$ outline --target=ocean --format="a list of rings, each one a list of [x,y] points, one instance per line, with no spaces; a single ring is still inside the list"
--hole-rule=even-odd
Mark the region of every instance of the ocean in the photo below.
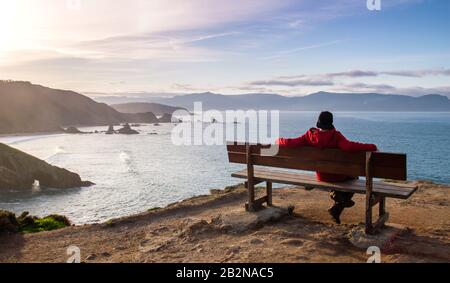
[[[43,216],[54,213],[66,215],[76,224],[96,223],[119,217],[135,214],[156,207],[161,207],[194,196],[208,194],[211,189],[219,189],[241,182],[229,176],[232,172],[244,166],[228,164],[226,146],[177,146],[172,144],[171,132],[174,125],[162,124],[161,126],[145,125],[137,128],[142,134],[134,136],[94,134],[84,135],[74,135],[62,134],[0,137],[0,141],[44,160],[54,165],[60,166],[80,174],[82,178],[93,182],[97,185],[87,188],[77,188],[65,190],[35,188],[28,192],[0,192],[0,208],[20,213],[26,211],[38,216]],[[408,179],[413,180],[429,180],[440,183],[450,184],[450,113],[393,113],[373,112],[367,113],[341,112],[335,114],[335,125],[348,139],[377,144],[381,151],[408,153]],[[317,112],[280,112],[280,135],[286,137],[296,137],[315,125]],[[85,131],[106,130],[106,127],[81,128]]]

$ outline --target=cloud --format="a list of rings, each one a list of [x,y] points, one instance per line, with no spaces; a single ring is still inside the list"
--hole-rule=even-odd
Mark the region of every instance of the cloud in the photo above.
[[[420,78],[428,76],[450,76],[450,69],[442,68],[440,69],[434,69],[412,70],[384,71],[357,70],[346,71],[342,72],[327,73],[321,74],[309,75],[303,74],[291,76],[281,76],[277,78],[284,79],[291,79],[313,77],[325,79],[344,78],[378,77],[381,76],[396,76],[401,77]]]
[[[266,60],[279,58],[288,55],[308,50],[315,49],[328,46],[337,44],[343,42],[343,40],[335,40],[327,42],[321,43],[320,43],[312,45],[295,48],[292,49],[279,51],[267,56],[261,57],[260,59]]]
[[[420,78],[428,76],[450,76],[450,69],[428,69],[426,70],[411,70],[389,71],[379,71],[381,72],[373,71],[366,71],[356,70],[347,72],[335,73],[326,74],[325,76],[330,77],[375,77],[383,75],[393,76],[406,77]]]
[[[431,88],[417,86],[409,87],[398,87],[387,84],[376,84],[356,83],[351,84],[347,84],[339,85],[333,88],[334,91],[343,92],[349,92],[362,93],[369,92],[373,93],[392,94],[396,94],[412,96],[419,96],[432,94],[436,94],[445,95],[450,97],[450,86],[434,87],[429,87]]]
[[[397,76],[410,77],[419,78],[427,76],[450,76],[450,69],[430,69],[428,70],[423,70],[403,71],[395,71],[381,72],[380,74],[386,75]]]
[[[429,69],[390,71],[355,70],[320,74],[303,74],[291,76],[280,76],[272,79],[262,80],[256,80],[244,83],[240,89],[249,89],[258,87],[265,88],[270,88],[271,92],[290,95],[303,95],[317,91],[356,92],[370,92],[388,94],[400,94],[416,96],[431,94],[435,94],[450,95],[450,87],[446,86],[434,87],[424,87],[418,86],[418,79],[424,78],[430,76],[450,76],[450,69],[442,68]],[[406,87],[401,87],[385,83],[368,83],[365,81],[357,81],[366,78],[374,78],[380,76],[403,77],[410,78],[412,86]]]
[[[303,79],[302,79],[299,79],[295,80],[268,80],[254,81],[249,83],[249,85],[258,86],[284,86],[288,87],[307,86],[330,86],[334,84],[332,81],[326,80]]]
[[[325,74],[326,77],[334,78],[335,77],[372,77],[380,75],[376,72],[372,71],[352,70],[354,71],[342,72]]]

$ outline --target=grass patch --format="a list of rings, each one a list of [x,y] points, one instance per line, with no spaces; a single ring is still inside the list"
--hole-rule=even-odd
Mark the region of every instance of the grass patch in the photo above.
[[[156,207],[148,209],[149,212],[156,211],[162,209],[161,207]]]
[[[6,211],[0,210],[0,233],[4,232],[15,233],[19,232],[22,233],[36,233],[46,231],[50,231],[60,229],[66,227],[71,226],[71,222],[64,216],[54,214],[41,218],[34,216],[29,215],[29,212],[23,212],[20,216],[16,217],[14,213]]]
[[[50,231],[60,229],[68,226],[67,224],[62,221],[60,221],[51,216],[43,218],[37,219],[32,223],[28,223],[20,228],[20,231],[24,233],[36,233],[46,231]]]
[[[71,225],[70,221],[64,216],[58,215],[50,215],[46,217],[40,218],[31,216],[27,213],[29,212],[25,212],[17,218],[18,222],[20,226],[19,231],[23,233],[36,233],[46,231],[50,231],[60,229]]]

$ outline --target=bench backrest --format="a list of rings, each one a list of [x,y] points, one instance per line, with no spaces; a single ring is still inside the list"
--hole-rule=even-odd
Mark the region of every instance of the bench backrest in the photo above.
[[[368,162],[366,152],[357,152],[355,153],[345,152],[338,149],[320,149],[311,147],[289,148],[279,148],[278,154],[271,156],[267,156],[261,155],[261,148],[269,148],[271,145],[250,145],[251,155],[251,161],[253,165],[266,166],[289,169],[295,169],[307,171],[317,171],[327,173],[341,174],[351,176],[366,176],[366,166]],[[402,154],[378,152],[373,152],[371,156],[371,176],[375,178],[391,179],[396,180],[407,180],[407,159],[406,154]],[[247,144],[228,144],[227,146],[229,161],[233,163],[247,164]]]

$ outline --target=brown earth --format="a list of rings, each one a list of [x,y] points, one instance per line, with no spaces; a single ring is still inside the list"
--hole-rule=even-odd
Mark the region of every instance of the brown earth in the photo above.
[[[274,193],[274,204],[278,206],[296,205],[293,214],[280,217],[276,220],[265,222],[247,222],[254,225],[231,227],[223,221],[231,216],[238,222],[258,215],[244,212],[243,206],[246,196],[245,190],[241,186],[223,191],[213,191],[211,195],[193,198],[164,208],[100,224],[66,228],[56,231],[22,235],[21,234],[0,236],[0,262],[67,262],[67,247],[74,245],[81,249],[81,262],[286,262],[345,262],[362,263],[367,261],[368,257],[365,250],[357,248],[350,243],[348,236],[351,230],[364,219],[364,196],[355,196],[356,206],[345,211],[342,218],[343,225],[336,225],[330,220],[327,210],[331,202],[326,192],[316,191],[309,192],[299,188],[276,189]],[[387,200],[387,208],[391,215],[390,223],[400,224],[408,228],[406,232],[396,238],[389,247],[382,251],[382,262],[450,262],[450,203],[449,186],[420,182],[420,189],[408,200]]]

